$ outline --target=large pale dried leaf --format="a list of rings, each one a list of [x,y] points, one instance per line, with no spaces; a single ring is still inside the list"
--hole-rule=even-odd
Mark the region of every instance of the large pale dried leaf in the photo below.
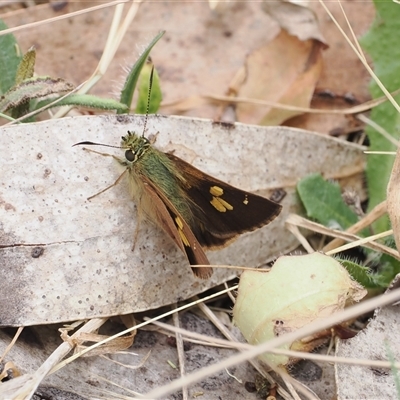
[[[182,300],[222,282],[236,274],[228,270],[215,270],[211,280],[200,281],[194,277],[184,257],[164,233],[149,223],[142,222],[134,253],[131,251],[136,223],[135,207],[124,182],[92,200],[85,200],[114,182],[121,172],[112,159],[84,151],[72,144],[85,140],[117,145],[128,129],[141,132],[144,120],[141,116],[88,116],[2,128],[0,147],[0,180],[0,275],[3,297],[7,297],[7,307],[0,309],[0,322],[5,325],[28,325],[136,312]],[[165,151],[171,151],[206,172],[243,189],[269,196],[285,193],[282,213],[273,223],[253,233],[244,235],[225,249],[208,253],[211,263],[251,266],[260,265],[297,246],[297,240],[287,234],[283,223],[290,212],[300,212],[295,187],[300,178],[312,172],[320,172],[327,178],[352,180],[359,183],[365,160],[362,147],[313,133],[291,128],[217,124],[207,120],[154,116],[148,119],[148,133],[158,133],[156,146]],[[106,149],[115,154],[121,154],[118,149]]]
[[[274,40],[250,54],[246,61],[244,83],[236,91],[238,96],[255,99],[264,100],[301,107],[309,107],[316,83],[319,78],[322,69],[321,44],[314,40],[303,41],[282,31]],[[292,111],[262,106],[257,106],[253,104],[240,103],[236,108],[238,121],[264,125],[278,125],[290,118],[301,113],[297,111]]]

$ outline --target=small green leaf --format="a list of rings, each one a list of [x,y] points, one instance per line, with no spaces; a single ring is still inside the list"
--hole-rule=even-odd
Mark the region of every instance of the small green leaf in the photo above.
[[[33,46],[28,51],[23,57],[18,67],[15,81],[16,85],[20,84],[25,80],[32,78],[34,74],[34,69],[36,57],[36,52]],[[28,114],[30,105],[29,102],[23,102],[23,103],[13,108],[11,114],[13,118],[17,119],[22,116]]]
[[[0,94],[7,92],[11,87],[15,85],[16,72],[21,59],[21,55],[19,53],[19,49],[18,44],[13,34],[7,34],[0,37]],[[0,30],[4,30],[8,28],[6,24],[0,19]]]
[[[315,219],[325,226],[336,229],[346,229],[358,221],[358,217],[343,201],[341,194],[340,186],[336,183],[327,182],[318,174],[313,174],[306,177],[299,182],[297,186],[297,191],[306,210],[308,217]]]
[[[15,83],[18,84],[22,83],[24,80],[32,78],[34,74],[34,70],[36,57],[36,51],[34,47],[31,47],[28,51],[23,57],[19,65],[17,70]]]
[[[378,270],[375,276],[376,282],[383,287],[388,287],[394,278],[400,271],[400,262],[392,257],[386,254],[381,254],[379,260],[379,265]]]
[[[370,268],[360,265],[353,261],[345,259],[336,258],[346,269],[351,276],[359,283],[367,289],[374,289],[383,288],[388,285],[382,285],[383,282],[380,280],[379,276],[371,272]]]
[[[143,66],[146,62],[149,54],[151,50],[161,37],[164,35],[165,31],[162,31],[155,37],[133,66],[125,82],[123,90],[121,92],[120,103],[127,105],[130,110],[132,102],[133,95],[135,90],[138,79]]]
[[[106,110],[116,110],[122,113],[128,111],[127,106],[113,99],[104,99],[93,95],[83,94],[72,94],[57,102],[53,107],[66,106],[80,106],[90,108]],[[39,109],[48,104],[54,101],[54,99],[49,100],[44,100],[38,103],[35,108]]]
[[[139,95],[136,106],[135,113],[140,114],[144,114],[148,111],[149,114],[153,114],[157,112],[159,108],[160,104],[162,100],[162,94],[161,90],[159,77],[157,71],[153,67],[153,63],[146,63],[143,67],[139,79]],[[153,69],[153,77],[152,81],[151,92],[149,87],[150,83],[150,76],[152,69]],[[149,107],[147,111],[148,98],[150,92],[150,98]]]

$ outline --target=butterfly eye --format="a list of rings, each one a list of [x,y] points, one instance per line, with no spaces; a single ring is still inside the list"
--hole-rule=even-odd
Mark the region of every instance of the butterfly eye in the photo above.
[[[125,155],[126,158],[129,162],[133,162],[135,159],[135,154],[132,150],[128,149],[130,150],[126,150]]]

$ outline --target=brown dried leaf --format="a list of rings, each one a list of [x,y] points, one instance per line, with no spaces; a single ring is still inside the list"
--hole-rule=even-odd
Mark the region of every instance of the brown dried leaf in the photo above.
[[[321,46],[320,42],[313,40],[301,41],[283,30],[273,41],[255,51],[247,57],[245,69],[247,73],[244,84],[236,90],[237,96],[271,101],[303,107],[308,107],[322,68]],[[237,120],[246,123],[266,125],[279,125],[286,120],[301,113],[297,111],[291,111],[274,108],[258,107],[252,104],[242,104],[237,105]]]

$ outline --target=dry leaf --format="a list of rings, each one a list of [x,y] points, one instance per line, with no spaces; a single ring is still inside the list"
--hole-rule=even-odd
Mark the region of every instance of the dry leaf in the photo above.
[[[313,40],[302,41],[282,31],[273,41],[251,53],[247,58],[245,68],[246,76],[243,84],[234,90],[239,97],[245,97],[254,99],[265,100],[302,107],[309,107],[314,90],[322,69],[321,46],[320,42]],[[279,125],[286,120],[302,112],[292,111],[257,106],[253,104],[240,103],[236,108],[238,121],[248,123],[266,125]]]
[[[304,5],[306,3],[299,3],[282,0],[278,1],[264,1],[262,7],[265,12],[278,22],[280,26],[290,34],[298,37],[302,41],[313,39],[317,40],[322,43],[326,43],[326,42],[320,30],[317,17],[314,11]]]
[[[114,160],[73,147],[74,143],[86,140],[116,145],[128,129],[140,132],[143,128],[143,116],[88,116],[1,128],[0,157],[1,180],[0,193],[0,249],[2,293],[7,297],[7,307],[0,309],[1,324],[19,326],[131,313],[158,307],[191,297],[236,275],[236,271],[216,268],[211,279],[200,281],[194,277],[183,255],[163,232],[146,222],[141,224],[134,252],[131,251],[136,223],[135,206],[124,182],[90,201],[85,200],[114,182],[121,172]],[[282,199],[283,210],[280,216],[268,226],[241,237],[225,249],[207,252],[212,263],[245,266],[258,266],[297,246],[297,240],[287,233],[284,224],[287,214],[300,212],[295,186],[299,178],[313,172],[321,172],[326,178],[351,180],[351,185],[357,184],[364,169],[365,157],[360,146],[309,132],[288,128],[217,124],[212,121],[174,117],[151,116],[148,121],[148,134],[159,132],[155,146],[164,151],[170,151],[206,172],[245,190],[256,192],[267,197],[281,193],[286,196]],[[103,151],[120,155],[119,149],[107,149]]]

